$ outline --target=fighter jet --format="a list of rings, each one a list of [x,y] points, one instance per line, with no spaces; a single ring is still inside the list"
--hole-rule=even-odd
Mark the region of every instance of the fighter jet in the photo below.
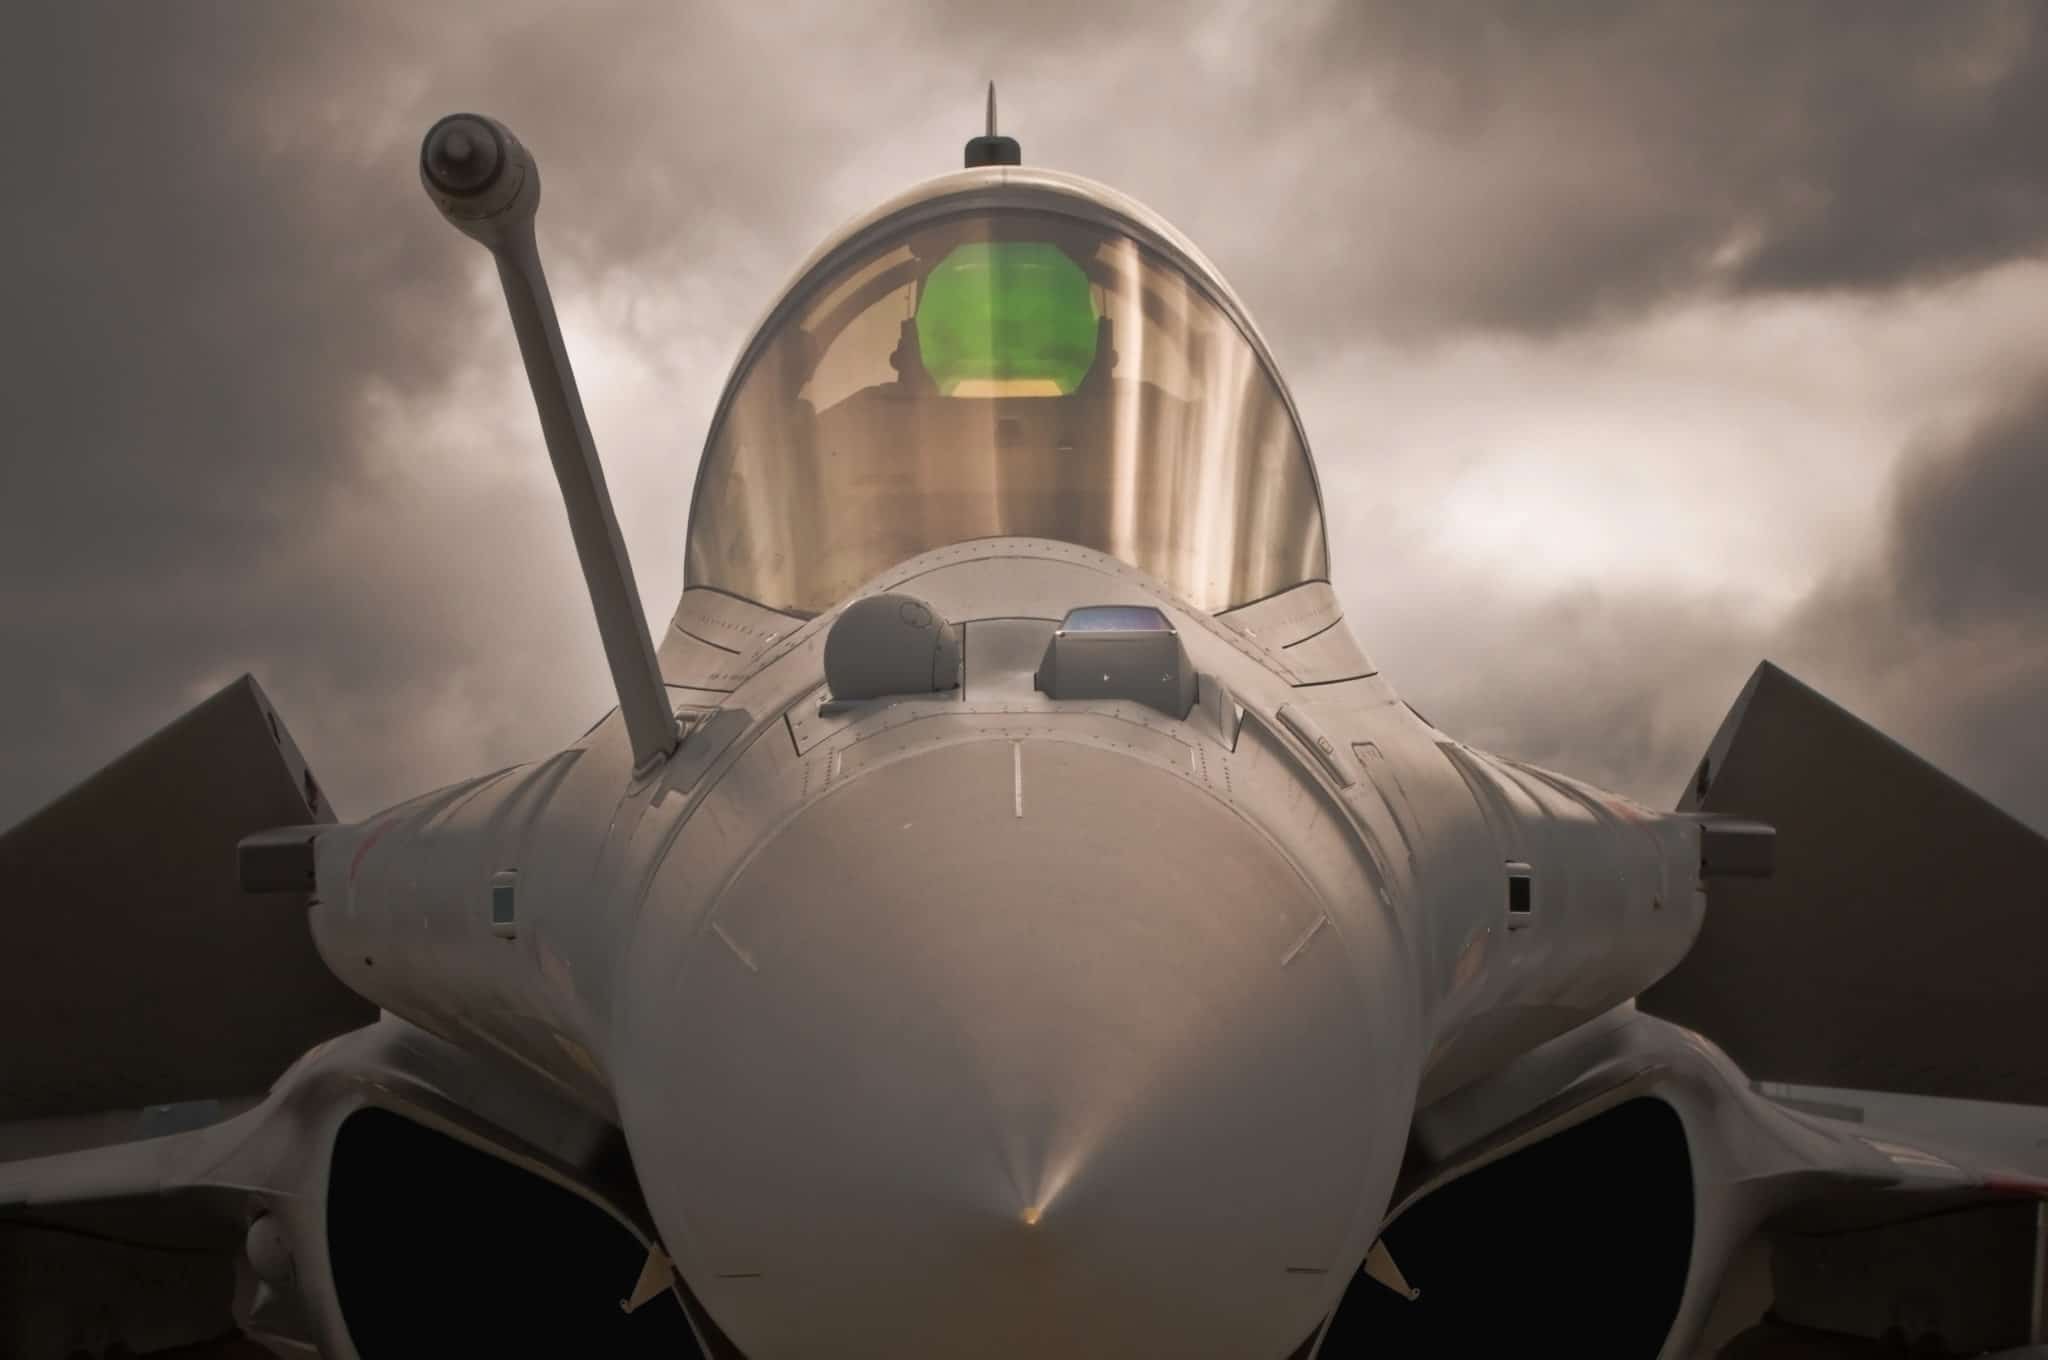
[[[539,262],[536,162],[502,124],[457,114],[426,134],[419,171],[434,206],[495,256],[619,703],[565,750],[341,821],[263,691],[243,678],[0,839],[9,945],[0,954],[0,1352],[19,1357],[92,1355],[854,1357],[1752,1356],[1981,1353],[2042,1342],[2048,1245],[2048,1059],[2039,1038],[2048,851],[2041,838],[1775,667],[1760,666],[1670,812],[1465,744],[1414,710],[1365,654],[1333,588],[1322,496],[1299,413],[1259,331],[1212,264],[1160,216],[1101,184],[1032,166],[996,127],[955,170],[842,228],[801,266],[744,345],[711,421],[689,514],[685,589],[658,647],[650,635]]]

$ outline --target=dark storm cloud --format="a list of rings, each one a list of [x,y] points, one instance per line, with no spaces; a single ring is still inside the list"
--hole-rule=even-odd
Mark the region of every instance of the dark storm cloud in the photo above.
[[[2048,120],[2048,14],[2020,3],[1835,5],[1795,1],[1781,4],[1333,5],[1278,11],[1253,129],[1316,190],[1296,195],[1288,226],[1301,237],[1285,262],[1244,254],[1243,281],[1257,301],[1314,319],[1318,336],[1374,327],[1409,335],[1468,325],[1544,330],[1706,289],[1757,291],[1887,287],[1945,276],[2039,249],[2048,238],[2048,160],[2038,150]],[[1280,150],[1309,136],[1310,155]]]
[[[356,165],[333,163],[332,129],[304,124],[283,87],[282,72],[309,69],[334,36],[253,7],[232,24],[200,27],[168,7],[146,7],[95,23],[86,10],[49,7],[12,32],[6,71],[12,196],[5,218],[5,357],[10,380],[7,575],[14,584],[42,567],[80,531],[74,515],[17,513],[61,496],[106,530],[101,552],[66,568],[114,581],[173,548],[188,569],[234,561],[251,522],[275,524],[304,479],[344,468],[351,390],[330,380],[331,366],[354,366],[398,383],[434,383],[445,365],[447,335],[429,322],[455,296],[455,282],[425,268],[424,223],[385,223],[365,233],[352,202],[363,186]],[[373,306],[345,306],[334,279],[371,274],[394,285]]]
[[[1950,449],[1936,448],[1910,466],[1895,492],[1894,519],[1885,576],[1902,610],[1933,627],[1973,627],[1992,619],[2040,623],[2048,631],[2048,390],[2034,392],[2023,404],[1999,414]]]
[[[0,794],[0,821],[9,819],[183,707],[185,687],[236,657],[250,621],[230,611],[253,594],[277,648],[317,647],[321,622],[290,607],[313,586],[290,543],[335,486],[353,480],[356,380],[372,375],[401,389],[437,384],[452,353],[445,321],[461,282],[435,266],[424,220],[364,221],[360,205],[385,167],[363,162],[363,140],[320,110],[390,55],[317,13],[276,8],[43,6],[14,15],[1,67],[11,199],[1,220],[0,359],[8,376],[0,594],[9,658],[0,679],[11,769]]]

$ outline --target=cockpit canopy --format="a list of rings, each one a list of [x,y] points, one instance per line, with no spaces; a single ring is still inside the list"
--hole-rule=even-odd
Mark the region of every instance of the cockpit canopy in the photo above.
[[[900,560],[959,541],[996,536],[1044,537],[1095,548],[1152,574],[1197,607],[1220,611],[1328,574],[1317,482],[1291,404],[1258,338],[1215,273],[1162,222],[1096,185],[1046,172],[991,169],[947,176],[885,209],[816,257],[763,324],[728,385],[701,464],[687,550],[687,585],[713,587],[790,613],[819,613]]]

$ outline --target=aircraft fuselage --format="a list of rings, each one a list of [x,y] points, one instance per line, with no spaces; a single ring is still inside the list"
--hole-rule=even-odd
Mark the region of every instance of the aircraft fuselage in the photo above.
[[[1415,1107],[1629,998],[1681,958],[1701,920],[1698,825],[1453,743],[1401,703],[1357,651],[1320,582],[1217,618],[1187,607],[1124,563],[1065,543],[998,538],[925,553],[862,590],[915,596],[960,631],[957,689],[834,703],[823,670],[832,615],[801,621],[712,592],[688,592],[664,660],[687,734],[672,761],[639,781],[616,714],[559,756],[437,793],[320,840],[314,930],[324,958],[351,987],[433,1032],[505,1052],[622,1127],[669,1254],[712,1314],[748,1355],[890,1353],[912,1335],[939,1353],[997,1334],[1044,1354],[1282,1355],[1332,1309],[1387,1210]],[[1055,699],[1037,688],[1036,669],[1067,611],[1094,605],[1149,605],[1169,619],[1199,677],[1197,700],[1182,718],[1131,698]]]

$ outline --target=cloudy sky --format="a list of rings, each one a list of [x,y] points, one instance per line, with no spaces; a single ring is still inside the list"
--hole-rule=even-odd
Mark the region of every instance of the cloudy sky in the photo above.
[[[344,815],[561,746],[610,704],[607,677],[488,257],[439,222],[416,184],[416,140],[439,113],[472,108],[505,118],[545,168],[541,240],[649,614],[663,623],[679,592],[687,498],[708,415],[735,351],[791,266],[835,225],[916,180],[955,167],[991,76],[1027,159],[1102,179],[1150,203],[1202,244],[1249,303],[1293,384],[1325,482],[1337,584],[1355,632],[1397,687],[1442,727],[1668,806],[1751,667],[1769,656],[2038,827],[2048,827],[2048,25],[2037,4],[1217,4],[1183,9],[1042,0],[971,14],[957,6],[52,4],[15,16],[0,56],[0,138],[10,185],[1,223],[0,824],[10,823],[246,669],[270,691]]]

